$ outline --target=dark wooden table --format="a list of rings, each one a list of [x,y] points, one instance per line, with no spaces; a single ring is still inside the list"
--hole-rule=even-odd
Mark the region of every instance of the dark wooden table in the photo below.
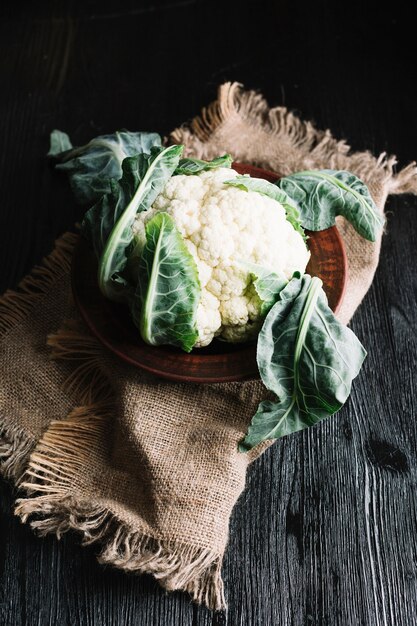
[[[60,540],[37,538],[12,515],[13,488],[1,483],[0,536],[0,625],[5,626],[142,626],[271,625],[412,626],[417,623],[416,370],[417,287],[416,283],[417,199],[408,196],[390,200],[388,225],[376,279],[351,325],[370,353],[346,407],[334,419],[280,441],[250,469],[247,488],[233,514],[224,571],[229,612],[215,615],[191,604],[186,594],[166,595],[150,577],[128,575],[97,565],[93,549],[81,549],[74,534]],[[97,134],[120,128],[168,131],[191,116],[215,96],[217,84],[225,80],[239,80],[248,87],[261,89],[272,103],[286,105],[350,142],[354,148],[397,153],[402,165],[417,156],[415,22],[400,3],[394,1],[389,12],[379,7],[376,13],[367,2],[332,3],[319,0],[304,7],[299,3],[254,0],[248,3],[181,0],[50,2],[1,4],[0,203],[0,291],[15,284],[51,246],[54,238],[81,216],[63,182],[52,175],[44,160],[51,128],[67,130],[78,144]]]

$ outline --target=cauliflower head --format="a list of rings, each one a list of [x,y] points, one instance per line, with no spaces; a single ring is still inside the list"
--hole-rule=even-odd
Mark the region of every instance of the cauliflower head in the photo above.
[[[289,281],[295,271],[304,272],[310,256],[304,240],[287,219],[285,209],[274,199],[253,191],[248,191],[223,184],[239,175],[233,169],[219,168],[192,175],[180,175],[172,176],[149,210],[138,214],[132,227],[138,239],[145,239],[145,225],[159,212],[166,212],[171,216],[196,264],[201,285],[201,297],[197,312],[198,339],[195,347],[207,346],[215,336],[230,342],[241,342],[252,338],[259,330],[263,321],[260,299],[254,288],[249,265],[256,264],[273,272],[284,274]]]

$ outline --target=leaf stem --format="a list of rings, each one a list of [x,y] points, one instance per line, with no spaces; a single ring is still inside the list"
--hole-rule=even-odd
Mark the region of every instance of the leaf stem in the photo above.
[[[308,293],[302,313],[295,343],[294,358],[294,386],[293,395],[296,397],[299,384],[299,363],[310,321],[314,311],[323,282],[317,277],[312,277]]]
[[[117,249],[117,244],[123,232],[128,226],[135,216],[144,194],[146,191],[148,182],[151,177],[156,166],[166,155],[169,150],[176,146],[171,147],[161,151],[151,164],[139,185],[133,197],[111,231],[99,261],[98,274],[98,283],[103,294],[111,299],[111,291],[108,284],[111,278],[114,256]]]
[[[154,304],[156,288],[159,270],[159,263],[158,261],[160,253],[162,239],[165,228],[165,221],[162,222],[154,254],[154,259],[152,266],[145,304],[141,313],[141,322],[140,320],[142,338],[148,343],[152,345],[158,345],[152,340],[151,319],[151,314]]]

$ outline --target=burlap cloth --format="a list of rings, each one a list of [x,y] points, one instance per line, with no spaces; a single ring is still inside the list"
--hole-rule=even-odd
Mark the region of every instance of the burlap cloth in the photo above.
[[[72,528],[81,532],[83,543],[101,542],[100,561],[131,571],[152,573],[167,590],[187,590],[195,600],[213,608],[225,607],[221,570],[231,511],[244,486],[247,466],[260,450],[250,457],[237,451],[237,445],[265,391],[260,381],[209,385],[176,384],[154,378],[112,356],[84,330],[71,300],[69,268],[76,235],[67,233],[57,241],[55,249],[15,290],[5,293],[0,302],[0,399],[1,463],[3,474],[21,486],[15,513],[39,532],[60,534]],[[377,205],[383,210],[387,194],[417,191],[417,171],[414,163],[394,175],[395,158],[383,154],[376,158],[368,152],[352,153],[344,141],[336,141],[329,131],[320,131],[281,107],[269,108],[262,96],[253,91],[243,91],[238,84],[223,84],[219,89],[218,100],[202,111],[201,115],[172,133],[168,141],[185,144],[187,154],[207,158],[229,151],[235,159],[267,168],[284,175],[294,171],[315,168],[349,169],[363,179],[369,186]],[[349,264],[349,284],[339,317],[347,323],[368,289],[378,262],[380,243],[369,243],[356,234],[342,219],[338,224],[344,238]]]

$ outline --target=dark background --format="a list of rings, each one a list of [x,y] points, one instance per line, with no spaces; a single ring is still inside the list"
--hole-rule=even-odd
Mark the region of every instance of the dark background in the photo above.
[[[389,220],[376,279],[351,325],[370,352],[347,405],[335,418],[278,442],[250,469],[247,488],[233,514],[224,571],[229,613],[213,615],[191,604],[186,594],[166,595],[150,577],[128,575],[96,565],[93,548],[81,549],[76,536],[38,539],[12,515],[13,488],[1,482],[0,529],[0,625],[5,626],[61,625],[180,626],[358,625],[411,626],[417,623],[416,370],[416,270],[417,200],[409,195],[388,200]],[[401,165],[417,157],[415,20],[398,1],[386,9],[363,2],[274,2],[154,1],[121,2],[106,0],[78,2],[2,3],[0,34],[0,292],[13,285],[51,248],[54,239],[81,216],[63,180],[52,174],[45,161],[49,133],[54,127],[67,131],[76,145],[95,135],[117,129],[170,131],[215,97],[217,84],[234,79],[263,92],[271,104],[283,104],[347,140],[353,148],[397,154]]]

